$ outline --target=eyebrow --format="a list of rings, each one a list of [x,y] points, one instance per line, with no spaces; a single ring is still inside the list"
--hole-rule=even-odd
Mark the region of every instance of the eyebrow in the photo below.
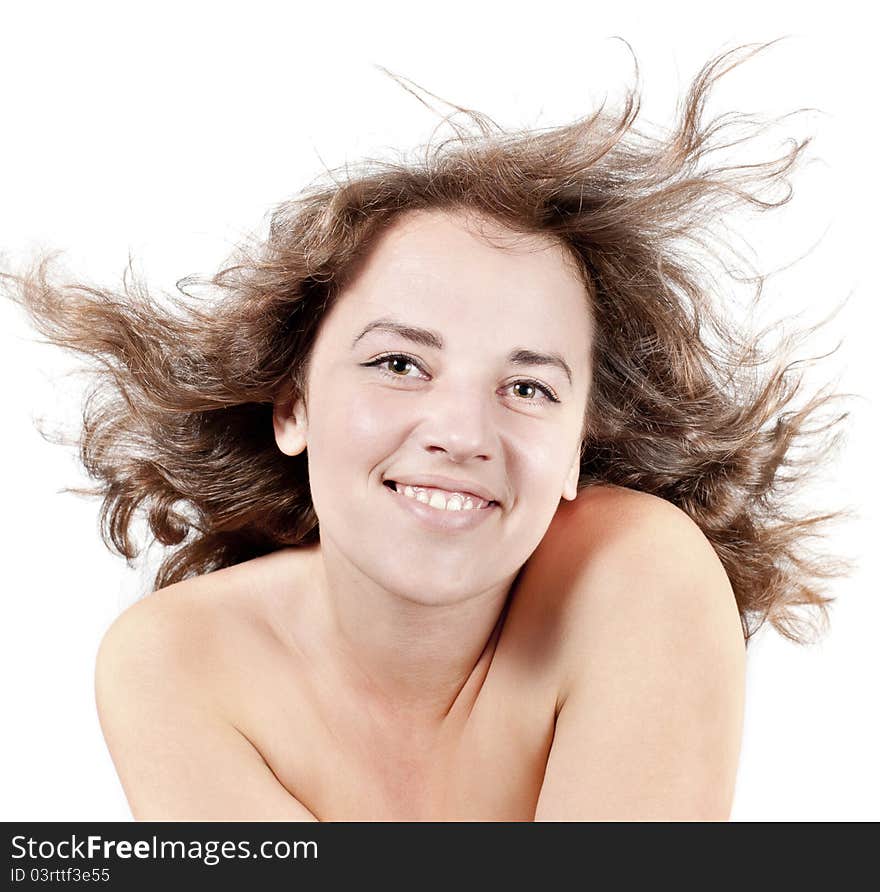
[[[441,335],[435,331],[402,323],[392,319],[382,318],[370,322],[355,338],[352,343],[352,348],[367,334],[376,330],[388,331],[419,345],[439,350],[443,350],[443,340]],[[569,365],[560,354],[553,352],[548,353],[520,347],[511,351],[507,358],[508,362],[516,365],[541,366],[554,366],[562,370],[566,375],[571,386],[573,382],[573,376]]]

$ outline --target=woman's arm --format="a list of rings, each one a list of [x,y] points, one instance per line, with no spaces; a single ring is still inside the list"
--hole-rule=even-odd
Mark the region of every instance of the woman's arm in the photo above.
[[[709,542],[683,512],[664,501],[625,489],[604,488],[586,491],[574,502],[563,507],[533,560],[537,559],[530,571],[561,591],[566,625],[564,671],[555,734],[536,811],[536,820],[728,820],[732,803],[741,741],[745,679],[745,648],[739,616],[727,577]]]
[[[96,696],[103,732],[134,816],[138,820],[275,820],[314,821],[316,817],[282,786],[254,746],[223,714],[210,687],[210,661],[204,661],[204,631],[200,619],[153,595],[123,613],[106,634],[98,654],[96,670]]]

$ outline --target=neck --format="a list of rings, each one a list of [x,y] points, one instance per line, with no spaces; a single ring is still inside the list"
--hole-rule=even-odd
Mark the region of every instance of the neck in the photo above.
[[[515,577],[451,604],[424,604],[401,593],[390,592],[359,571],[330,543],[324,542],[313,549],[313,580],[317,581],[319,619],[326,655],[335,661],[345,686],[381,720],[418,731],[439,729],[450,714],[462,710],[469,712],[487,674],[495,650]]]

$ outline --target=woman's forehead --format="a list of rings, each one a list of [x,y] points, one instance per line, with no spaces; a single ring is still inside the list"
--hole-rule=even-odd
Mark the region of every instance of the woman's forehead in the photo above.
[[[476,324],[484,320],[496,327],[502,314],[508,323],[566,330],[581,328],[589,314],[589,297],[568,250],[548,236],[516,233],[497,221],[470,213],[438,210],[409,212],[381,234],[339,300],[345,305],[342,317],[366,324],[366,316],[379,312],[442,317],[466,315],[465,321]]]
[[[417,273],[424,267],[437,263],[452,275],[461,267],[472,273],[483,270],[488,274],[513,277],[530,267],[562,276],[578,277],[570,253],[550,235],[516,232],[495,219],[472,210],[458,209],[410,210],[399,217],[378,236],[364,265],[364,269],[380,274],[389,270],[401,268]]]

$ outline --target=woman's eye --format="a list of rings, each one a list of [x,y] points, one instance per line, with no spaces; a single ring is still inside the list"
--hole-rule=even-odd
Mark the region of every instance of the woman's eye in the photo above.
[[[414,367],[414,364],[409,360],[404,357],[391,357],[382,361],[389,367],[391,371],[404,377],[408,371],[408,367]]]
[[[402,354],[387,354],[361,364],[365,367],[371,368],[376,367],[384,376],[401,379],[419,377],[409,373],[414,369],[424,372],[420,364],[412,357]]]
[[[560,402],[555,395],[549,388],[535,381],[524,380],[515,382],[509,386],[515,391],[519,390],[518,395],[522,400],[532,402],[537,402],[541,400],[535,398],[538,393],[543,394],[543,399],[553,402]]]
[[[514,390],[521,389],[518,393],[518,395],[526,399],[533,399],[538,389],[536,385],[531,382],[522,381],[520,382],[515,382],[512,386]]]
[[[411,368],[421,369],[417,362],[412,358],[405,355],[387,355],[376,359],[364,364],[368,367],[379,367],[382,372],[394,377],[413,377],[407,373]]]
[[[400,354],[393,354],[379,357],[363,365],[367,367],[378,367],[386,376],[399,378],[414,377],[408,373],[413,369],[424,371],[416,360],[408,355]],[[507,389],[511,390],[521,402],[540,402],[539,393],[549,402],[560,402],[554,393],[547,387],[535,381],[527,380],[520,380],[507,385]]]

